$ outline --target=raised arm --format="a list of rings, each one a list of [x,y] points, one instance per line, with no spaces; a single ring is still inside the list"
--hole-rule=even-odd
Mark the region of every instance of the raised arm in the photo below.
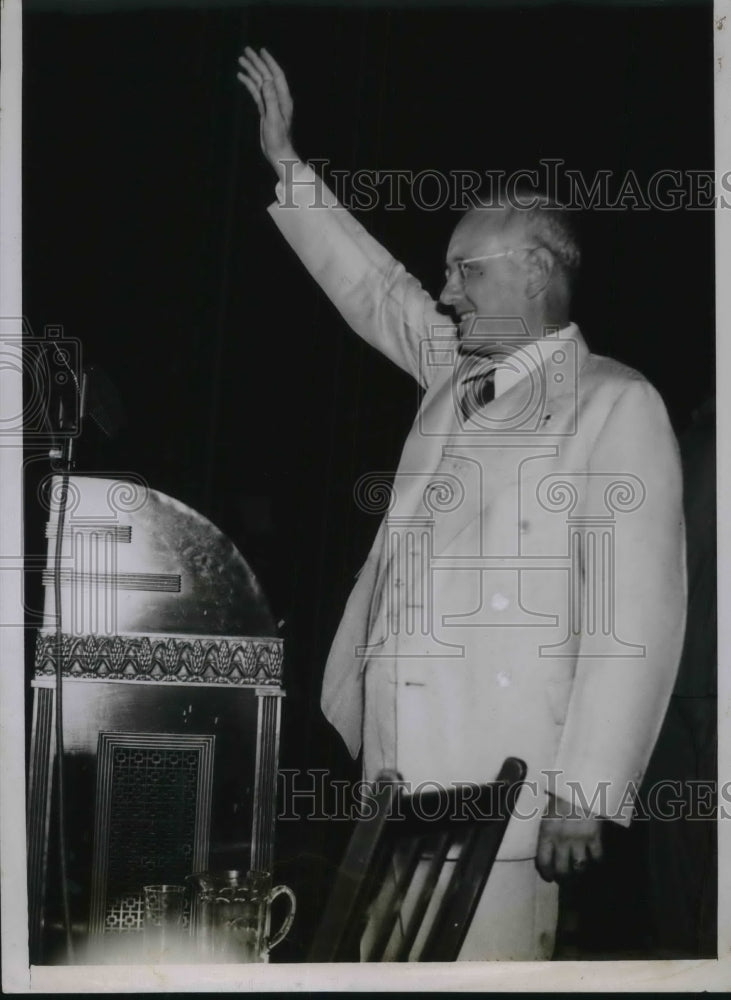
[[[277,173],[280,182],[277,186],[278,203],[270,207],[270,214],[297,255],[354,331],[425,386],[431,381],[430,353],[424,349],[429,338],[454,336],[454,326],[437,311],[435,302],[414,278],[345,209],[311,168],[300,161],[291,139],[293,103],[284,73],[270,54],[263,48],[259,56],[249,47],[240,59],[239,77],[259,108],[261,149]]]

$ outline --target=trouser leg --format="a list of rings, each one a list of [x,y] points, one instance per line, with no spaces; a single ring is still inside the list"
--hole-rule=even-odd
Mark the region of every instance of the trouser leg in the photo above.
[[[550,960],[553,953],[558,913],[558,887],[556,883],[545,883],[535,869],[534,859],[517,861],[496,861],[493,867],[459,956],[459,960],[499,960],[532,961]]]
[[[558,914],[558,884],[544,882],[537,873],[533,859],[516,861],[496,861],[491,872],[457,960],[543,961],[552,958]],[[361,955],[363,961],[386,910],[402,865],[398,852],[393,859],[382,889],[371,908],[368,928],[362,942]],[[418,865],[383,960],[394,960],[401,937],[428,866],[428,859],[423,859]],[[419,960],[422,948],[451,874],[453,858],[446,862],[409,957],[411,961]]]

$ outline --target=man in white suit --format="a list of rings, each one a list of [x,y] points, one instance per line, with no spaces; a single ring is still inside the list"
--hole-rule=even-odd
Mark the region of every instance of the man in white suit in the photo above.
[[[601,855],[600,827],[605,818],[628,825],[634,798],[663,719],[679,660],[685,618],[685,571],[680,468],[675,440],[659,395],[637,371],[590,353],[570,314],[571,288],[580,253],[564,215],[544,197],[522,205],[472,209],[461,218],[448,245],[446,282],[440,301],[454,315],[451,323],[418,283],[352,218],[293,149],[290,136],[292,102],[284,75],[269,53],[246,49],[239,76],[260,108],[262,148],[279,176],[278,201],[269,212],[289,243],[353,329],[417,379],[426,391],[396,472],[386,515],[349,600],[326,666],[321,706],[354,757],[363,749],[364,776],[370,781],[384,768],[397,771],[409,783],[483,782],[494,778],[505,756],[518,756],[528,763],[528,779],[459,958],[540,960],[552,954],[557,914],[557,881]]]

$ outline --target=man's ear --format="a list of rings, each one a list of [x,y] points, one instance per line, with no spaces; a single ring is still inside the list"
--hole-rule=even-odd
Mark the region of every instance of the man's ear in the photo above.
[[[528,298],[534,298],[546,289],[551,279],[555,265],[555,260],[551,251],[544,247],[537,247],[530,252],[526,265],[527,269],[526,294]]]

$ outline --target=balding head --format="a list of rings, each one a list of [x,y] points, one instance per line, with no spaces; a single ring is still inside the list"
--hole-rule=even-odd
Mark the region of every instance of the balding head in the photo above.
[[[569,319],[571,291],[580,260],[579,246],[569,214],[545,196],[532,194],[512,202],[482,203],[468,210],[460,220],[450,241],[447,257],[447,283],[441,297],[442,303],[451,307],[460,318],[507,317],[519,318],[536,338],[542,336],[545,326],[565,326]]]
[[[511,199],[499,197],[496,202],[482,201],[466,212],[459,224],[466,224],[472,227],[483,227],[486,232],[500,232],[504,237],[508,235],[523,241],[526,246],[543,246],[549,250],[564,273],[571,288],[575,280],[581,263],[581,251],[573,214],[544,193],[519,188]]]

